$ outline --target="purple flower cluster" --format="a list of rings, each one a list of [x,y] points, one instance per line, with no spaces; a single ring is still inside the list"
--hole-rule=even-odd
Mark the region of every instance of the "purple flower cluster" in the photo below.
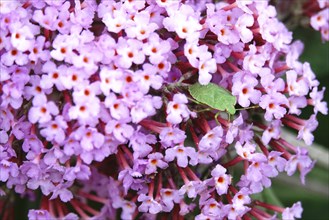
[[[291,177],[298,168],[303,184],[306,175],[314,165],[306,149],[290,144],[280,136],[284,126],[297,130],[297,137],[310,146],[314,139],[312,133],[318,125],[316,118],[318,113],[327,114],[327,104],[322,101],[324,92],[309,65],[298,60],[304,46],[299,42],[292,42],[292,33],[276,18],[276,9],[266,1],[220,1],[214,4],[210,1],[130,0],[123,1],[107,0],[70,1],[60,0],[13,0],[0,2],[1,107],[0,124],[0,196],[9,197],[14,192],[32,200],[41,191],[40,207],[29,211],[28,219],[115,219],[118,215],[122,219],[155,219],[159,216],[165,218],[181,219],[193,212],[196,219],[274,219],[278,214],[284,219],[301,218],[301,203],[296,203],[290,208],[283,208],[252,199],[252,195],[258,193],[271,186],[271,179],[285,171]],[[234,116],[222,111],[217,117],[217,110],[196,103],[189,94],[187,87],[197,82],[204,85],[211,82],[231,92],[237,99],[237,106],[241,109]],[[315,112],[307,119],[300,118],[301,109],[312,106]],[[239,168],[243,174],[233,178],[232,171]],[[327,30],[317,23],[322,32]],[[0,207],[4,204],[0,197]]]

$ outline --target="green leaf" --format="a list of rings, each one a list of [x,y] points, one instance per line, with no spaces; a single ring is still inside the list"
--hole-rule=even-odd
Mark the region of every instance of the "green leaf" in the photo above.
[[[191,95],[194,99],[203,104],[205,104],[215,109],[228,112],[231,114],[235,114],[236,110],[234,106],[235,106],[236,102],[236,97],[231,94],[230,92],[223,88],[213,83],[210,83],[206,85],[202,85],[198,83],[192,85],[188,88]]]
[[[265,188],[262,193],[262,195],[266,203],[267,203],[278,206],[283,207],[283,204],[282,203],[278,198],[271,188]]]

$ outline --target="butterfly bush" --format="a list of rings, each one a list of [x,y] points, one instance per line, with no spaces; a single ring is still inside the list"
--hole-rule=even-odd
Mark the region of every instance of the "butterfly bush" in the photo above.
[[[255,199],[254,195],[271,186],[272,179],[283,173],[290,176],[299,171],[302,184],[315,163],[309,156],[307,149],[291,144],[281,136],[282,129],[290,128],[296,131],[296,138],[310,145],[314,142],[312,133],[318,125],[317,113],[327,114],[327,104],[322,101],[325,89],[321,88],[309,64],[298,60],[303,48],[301,41],[293,41],[292,34],[277,17],[276,9],[266,1],[200,1],[138,0],[116,1],[12,0],[1,2],[1,25],[0,48],[1,87],[0,192],[0,206],[6,218],[14,218],[14,208],[9,202],[17,194],[30,201],[38,201],[36,206],[28,212],[28,219],[154,219],[158,217],[177,219],[189,218],[202,219],[273,219],[280,216],[284,219],[300,218],[303,210],[300,201],[285,208]],[[204,85],[212,83],[226,90],[237,98],[236,113],[231,115],[200,103],[190,95],[188,87],[196,83]],[[328,18],[324,11],[310,20],[313,27],[321,31],[325,39],[328,34]],[[300,116],[302,109],[311,106],[314,112],[308,117]],[[329,6],[320,2],[323,10],[327,10]]]

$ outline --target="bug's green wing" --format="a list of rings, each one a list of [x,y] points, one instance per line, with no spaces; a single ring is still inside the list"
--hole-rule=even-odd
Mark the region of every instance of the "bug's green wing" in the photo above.
[[[235,107],[236,101],[236,97],[231,94],[230,92],[223,88],[213,83],[210,83],[206,85],[202,85],[198,83],[197,83],[190,86],[189,87],[189,91],[191,95],[194,99],[215,109],[228,112],[231,114],[235,114],[236,110]]]

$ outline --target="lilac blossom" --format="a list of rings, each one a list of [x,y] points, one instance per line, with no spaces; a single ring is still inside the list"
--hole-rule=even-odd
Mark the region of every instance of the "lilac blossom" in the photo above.
[[[58,108],[53,101],[49,101],[48,103],[45,96],[38,96],[38,98],[35,98],[33,101],[33,106],[30,110],[28,116],[30,122],[33,123],[39,122],[40,123],[45,123],[51,120],[52,119],[52,115],[57,115],[59,112]]]
[[[328,113],[328,109],[327,104],[326,102],[322,101],[324,96],[325,88],[324,88],[320,91],[319,92],[317,87],[315,87],[310,94],[312,104],[314,107],[314,113],[317,114],[319,112],[326,115]]]
[[[168,167],[168,164],[161,159],[163,159],[163,155],[160,153],[153,153],[148,155],[148,163],[146,167],[145,174],[147,174],[156,173],[157,167],[164,169]]]
[[[162,146],[166,148],[171,147],[178,144],[183,143],[186,137],[185,132],[176,127],[166,127],[162,129],[159,135],[159,137],[161,141]]]
[[[46,210],[35,210],[31,209],[30,211],[29,209],[28,217],[30,220],[34,219],[39,220],[46,219],[50,219],[51,217],[50,213]]]
[[[65,129],[68,127],[62,116],[56,116],[55,120],[53,121],[51,121],[42,125],[43,129],[40,130],[40,134],[44,137],[45,137],[47,141],[51,141],[53,140],[58,143],[61,144],[65,139]]]
[[[261,96],[261,92],[260,91],[255,89],[255,87],[258,83],[258,82],[252,75],[247,73],[240,72],[236,74],[235,74],[233,78],[233,81],[232,94],[237,96],[238,98],[238,103],[243,107],[249,107],[251,101],[253,103],[257,105]]]
[[[142,204],[138,207],[139,211],[145,212],[149,211],[149,213],[154,214],[156,214],[162,210],[162,208],[160,204],[152,198],[149,196],[144,195],[146,194],[142,194],[138,196],[138,201],[142,202]]]
[[[226,169],[220,165],[216,165],[216,166],[211,172],[211,174],[215,183],[215,187],[218,195],[226,194],[228,189],[228,187],[231,183],[231,178],[233,178],[229,175],[225,174],[226,173]]]
[[[267,121],[271,121],[273,118],[278,119],[282,118],[286,112],[286,108],[280,106],[288,103],[288,101],[286,97],[280,93],[276,93],[278,92],[267,95],[265,95],[261,97],[259,105],[264,109],[266,110],[266,112],[264,116]]]
[[[214,199],[209,199],[206,203],[201,212],[207,216],[214,217],[218,218],[218,217],[223,215],[221,207],[221,204],[219,203]]]
[[[196,161],[196,153],[194,148],[190,147],[186,147],[181,145],[177,145],[176,147],[170,148],[166,150],[166,154],[164,159],[168,162],[170,162],[174,160],[176,157],[178,166],[183,167],[187,167],[188,163],[192,164],[193,165]],[[190,158],[190,160],[187,159]]]
[[[206,151],[213,152],[217,151],[220,146],[222,140],[223,134],[223,130],[221,126],[218,126],[214,128],[213,129],[203,136],[199,143],[199,149],[202,151]]]
[[[285,166],[285,170],[289,176],[293,175],[297,169],[297,166],[301,174],[300,177],[302,183],[305,184],[305,175],[309,172],[310,172],[313,167],[315,163],[315,161],[312,161],[310,157],[309,158],[307,149],[298,147],[297,150],[297,154],[291,157],[290,157]]]
[[[320,7],[320,11],[315,14],[311,16],[310,21],[310,25],[316,30],[321,32],[322,39],[325,41],[329,41],[329,37],[328,30],[329,19],[328,12],[329,8],[328,4],[324,4],[326,3],[322,1],[317,1]]]
[[[278,139],[280,137],[281,133],[280,126],[282,126],[281,121],[279,120],[274,120],[276,121],[272,121],[272,122],[266,129],[263,133],[262,137],[262,141],[266,146],[271,140],[272,139]]]
[[[0,162],[1,173],[0,174],[0,179],[2,182],[6,182],[10,176],[13,177],[17,177],[18,175],[18,168],[17,164],[11,162],[4,159],[3,158]]]
[[[318,122],[316,119],[316,115],[312,114],[309,119],[304,122],[304,125],[302,125],[298,133],[298,134],[297,138],[301,139],[302,138],[305,142],[307,145],[311,145],[313,143],[314,137],[312,133],[317,127],[318,126]]]
[[[167,117],[167,121],[174,124],[177,124],[183,121],[183,120],[187,120],[189,117],[194,115],[188,108],[186,104],[188,103],[187,97],[183,94],[175,94],[172,101],[168,103],[167,112],[168,116]]]
[[[288,219],[286,220],[290,219],[301,218],[301,214],[303,209],[302,210],[301,202],[298,202],[294,204],[292,205],[294,206],[286,208],[283,212],[282,215],[282,219]]]
[[[163,188],[160,193],[161,197],[161,202],[162,200],[163,206],[162,204],[163,211],[168,212],[172,210],[174,206],[174,203],[178,203],[181,199],[181,195],[180,197],[178,190],[168,189]]]

